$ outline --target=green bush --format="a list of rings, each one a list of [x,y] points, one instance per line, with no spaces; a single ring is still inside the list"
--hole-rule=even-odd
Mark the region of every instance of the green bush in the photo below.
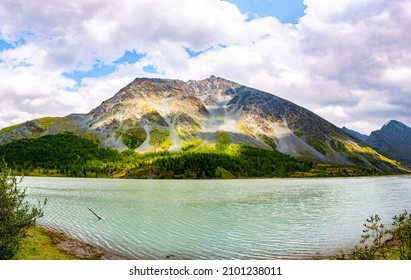
[[[411,259],[411,218],[406,210],[402,214],[393,216],[393,225],[395,230],[391,231],[393,238],[396,242],[396,248],[398,252],[400,259],[409,260]]]
[[[377,215],[372,215],[364,225],[363,236],[362,234],[360,243],[364,246],[355,246],[353,251],[349,253],[341,253],[334,258],[339,259],[362,260],[391,259],[411,260],[411,218],[406,209],[402,214],[396,215],[392,218],[393,222],[392,223],[393,228],[389,230],[385,229],[385,225],[380,222],[381,218]]]
[[[46,203],[46,199],[42,205],[39,201],[38,205],[30,205],[25,199],[27,196],[26,189],[21,189],[18,185],[22,181],[17,179],[17,177],[13,171],[9,169],[4,162],[1,167],[0,182],[0,259],[12,259],[19,249],[21,245],[21,241],[26,237],[28,228],[36,224],[36,219],[43,216],[43,208]]]

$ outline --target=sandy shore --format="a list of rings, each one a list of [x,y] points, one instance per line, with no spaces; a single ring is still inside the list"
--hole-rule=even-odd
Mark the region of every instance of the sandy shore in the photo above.
[[[125,260],[129,259],[129,258],[111,253],[104,249],[71,237],[64,232],[58,231],[52,229],[39,226],[52,240],[55,246],[59,248],[70,255],[82,260]]]

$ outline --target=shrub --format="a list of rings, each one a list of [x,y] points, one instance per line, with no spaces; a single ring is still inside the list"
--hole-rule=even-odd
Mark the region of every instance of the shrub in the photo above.
[[[4,162],[0,167],[0,250],[0,259],[11,259],[16,254],[20,247],[22,239],[26,237],[28,228],[36,224],[36,219],[43,216],[43,208],[46,204],[46,200],[41,204],[39,201],[37,205],[31,205],[24,199],[27,197],[26,190],[19,187],[22,179],[18,179],[14,171],[10,170]]]
[[[393,222],[392,221],[393,228],[387,231],[384,224],[380,223],[381,218],[377,215],[372,215],[364,225],[364,228],[360,243],[364,244],[364,246],[355,246],[353,251],[349,253],[341,253],[333,258],[339,259],[362,260],[389,259],[394,259],[411,260],[411,218],[406,209],[402,214],[396,215],[392,218]]]

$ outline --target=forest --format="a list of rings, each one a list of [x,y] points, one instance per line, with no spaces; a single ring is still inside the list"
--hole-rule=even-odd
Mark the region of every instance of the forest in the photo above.
[[[370,175],[378,173],[376,170],[351,166],[338,166],[326,165],[303,159],[290,156],[277,151],[226,143],[221,141],[214,146],[180,151],[172,153],[165,151],[140,154],[132,150],[120,152],[114,149],[102,148],[96,140],[83,138],[67,132],[54,135],[49,135],[34,139],[24,139],[0,146],[0,157],[12,168],[21,174],[33,176],[100,177],[131,178],[209,179],[218,178],[226,179],[237,178],[305,177],[312,176],[341,176]]]

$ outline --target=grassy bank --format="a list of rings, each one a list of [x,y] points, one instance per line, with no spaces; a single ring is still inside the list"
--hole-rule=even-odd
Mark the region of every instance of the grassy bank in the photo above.
[[[24,239],[21,247],[14,259],[17,260],[96,260],[119,259],[125,259],[93,246],[70,237],[64,233],[39,227],[33,227],[28,230],[28,237]]]
[[[53,233],[44,229],[36,227],[28,229],[28,237],[24,239],[21,247],[18,253],[15,257],[16,260],[73,260],[78,259],[73,255],[65,251],[58,247],[53,239]]]

